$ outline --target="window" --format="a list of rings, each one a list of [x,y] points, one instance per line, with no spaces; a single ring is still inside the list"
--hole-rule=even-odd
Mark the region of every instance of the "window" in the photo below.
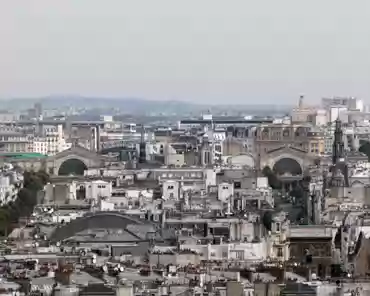
[[[276,223],[276,231],[279,232],[280,232],[280,227],[281,229],[280,224],[281,223]]]
[[[278,248],[277,249],[277,256],[279,257],[283,257],[283,251],[281,247],[280,247]]]
[[[170,189],[174,189],[174,186],[172,185],[170,185],[166,188]]]
[[[236,259],[240,260],[244,260],[244,251],[235,251],[235,255]]]

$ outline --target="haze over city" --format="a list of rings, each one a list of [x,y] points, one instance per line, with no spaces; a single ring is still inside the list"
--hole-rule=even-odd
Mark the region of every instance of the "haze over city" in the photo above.
[[[16,296],[112,296],[368,296],[370,292],[370,42],[370,1],[327,0],[323,1],[180,0],[0,0],[0,295]]]
[[[361,97],[366,100],[370,94],[369,79],[370,75],[369,40],[370,26],[368,16],[370,9],[370,1],[250,1],[242,0],[226,1],[196,0],[182,1],[159,0],[155,1],[89,0],[73,1],[40,1],[0,0],[1,71],[0,98],[64,95],[74,95],[112,97],[135,97],[153,100],[183,100],[198,103],[274,104],[294,104],[301,93],[305,94],[308,101],[319,102],[321,97],[337,95]]]

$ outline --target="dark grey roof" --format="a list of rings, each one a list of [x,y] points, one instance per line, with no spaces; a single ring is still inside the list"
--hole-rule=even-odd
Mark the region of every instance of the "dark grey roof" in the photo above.
[[[285,287],[282,290],[280,294],[281,295],[315,295],[317,294],[315,288],[309,286],[305,284],[299,283],[287,283]]]
[[[152,233],[156,232],[156,228],[153,225],[149,224],[140,225],[136,224],[128,224],[126,228],[127,231],[144,240],[148,238],[147,237],[148,233]]]
[[[77,242],[132,242],[141,241],[142,239],[135,235],[129,232],[124,230],[110,229],[88,229],[90,230],[80,232],[68,239]]]
[[[120,229],[125,230],[128,224],[135,224],[140,225],[151,224],[147,221],[139,220],[131,216],[118,212],[96,212],[98,213],[93,213],[80,218],[78,218],[63,226],[55,229],[50,238],[53,241],[61,241],[73,236],[87,229],[97,229],[101,228],[110,229]]]
[[[91,284],[81,289],[79,295],[96,295],[100,296],[109,295],[116,295],[116,291],[114,290],[110,287],[108,287],[103,284]]]

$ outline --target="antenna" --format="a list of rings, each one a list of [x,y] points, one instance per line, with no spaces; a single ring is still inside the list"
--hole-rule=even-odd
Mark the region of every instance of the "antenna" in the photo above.
[[[143,124],[139,124],[141,125],[141,135],[140,142],[141,144],[145,142],[145,128]]]
[[[145,136],[145,129],[144,124],[140,124],[141,128],[141,133],[139,149],[139,161],[140,163],[144,163],[146,160],[146,153]]]
[[[303,106],[304,96],[302,95],[300,95],[298,107],[299,107],[299,109],[303,108]]]

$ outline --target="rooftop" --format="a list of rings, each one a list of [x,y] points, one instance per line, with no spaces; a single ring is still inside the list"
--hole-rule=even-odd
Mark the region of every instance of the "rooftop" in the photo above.
[[[46,158],[47,156],[40,153],[10,153],[6,152],[8,153],[0,153],[0,158],[13,159],[24,159],[41,158]]]

